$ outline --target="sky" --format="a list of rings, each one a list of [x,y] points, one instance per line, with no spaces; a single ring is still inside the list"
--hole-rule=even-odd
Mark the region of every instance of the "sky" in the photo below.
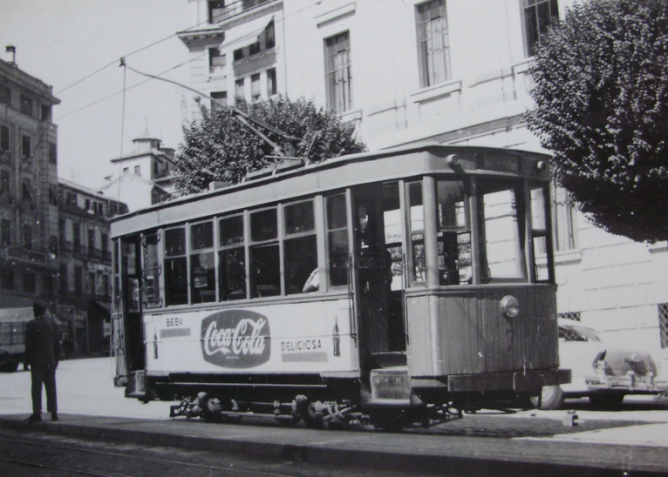
[[[0,59],[12,61],[12,54],[4,50],[10,44],[16,46],[16,63],[21,70],[53,86],[53,92],[62,102],[53,108],[53,120],[58,128],[58,176],[91,188],[104,185],[106,176],[119,173],[118,167],[109,161],[133,150],[132,139],[148,133],[162,140],[162,146],[176,148],[182,139],[182,101],[185,90],[172,84],[146,78],[119,66],[119,59],[125,56],[128,66],[145,73],[159,75],[166,71],[163,77],[185,84],[189,82],[188,48],[173,34],[195,26],[188,0],[0,0]],[[137,53],[131,53],[157,42],[161,42]]]

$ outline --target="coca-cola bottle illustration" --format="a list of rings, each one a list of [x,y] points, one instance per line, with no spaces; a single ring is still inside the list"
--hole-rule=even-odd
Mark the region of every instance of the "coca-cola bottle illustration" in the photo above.
[[[333,330],[333,355],[336,356],[340,356],[340,337],[337,318],[335,316],[335,322]]]
[[[154,332],[154,358],[157,359],[158,359],[158,349],[157,336],[157,332]]]

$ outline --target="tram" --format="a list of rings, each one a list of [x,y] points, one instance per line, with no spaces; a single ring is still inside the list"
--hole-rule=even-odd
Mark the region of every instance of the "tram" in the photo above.
[[[416,423],[426,425],[484,407],[508,406],[539,395],[542,387],[571,381],[569,370],[559,370],[556,304],[550,210],[549,156],[531,152],[482,147],[425,144],[340,157],[314,164],[289,158],[273,167],[249,174],[241,183],[218,187],[111,219],[114,259],[114,301],[112,327],[117,364],[116,383],[125,386],[126,396],[147,402],[155,399],[176,401],[171,414],[222,420],[252,413],[274,415],[279,421],[316,427],[344,425],[366,419],[379,428],[394,430]]]

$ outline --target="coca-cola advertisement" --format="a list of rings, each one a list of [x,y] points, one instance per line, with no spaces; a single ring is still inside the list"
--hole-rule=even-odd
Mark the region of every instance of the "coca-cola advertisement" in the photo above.
[[[268,319],[264,316],[253,311],[236,309],[221,311],[208,316],[202,320],[201,329],[201,346],[204,360],[215,365],[226,368],[252,368],[267,362],[270,358],[270,333]]]

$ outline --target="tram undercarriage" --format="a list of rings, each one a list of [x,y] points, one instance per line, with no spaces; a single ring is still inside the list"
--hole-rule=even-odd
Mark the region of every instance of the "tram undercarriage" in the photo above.
[[[282,377],[283,384],[247,376],[237,377],[236,382],[213,383],[194,382],[195,376],[190,376],[191,382],[176,382],[145,380],[147,386],[144,390],[132,386],[128,387],[130,397],[136,397],[145,402],[152,400],[181,400],[170,408],[170,417],[202,418],[214,422],[229,423],[238,422],[245,416],[267,416],[275,418],[281,425],[296,425],[303,422],[306,427],[317,429],[340,429],[370,425],[388,431],[398,431],[406,427],[419,426],[425,428],[463,417],[464,413],[474,413],[482,408],[495,409],[510,412],[514,409],[532,407],[530,397],[538,395],[540,388],[526,389],[527,383],[536,382],[537,375],[548,382],[569,380],[565,372],[524,373],[525,379],[521,383],[515,375],[515,387],[526,388],[521,390],[500,389],[496,390],[450,392],[446,385],[434,386],[435,380],[428,380],[432,387],[413,388],[405,367],[374,369],[370,374],[369,385],[350,379],[320,380],[320,385],[314,380],[301,378],[298,382],[289,383]],[[499,386],[504,386],[501,378]]]

